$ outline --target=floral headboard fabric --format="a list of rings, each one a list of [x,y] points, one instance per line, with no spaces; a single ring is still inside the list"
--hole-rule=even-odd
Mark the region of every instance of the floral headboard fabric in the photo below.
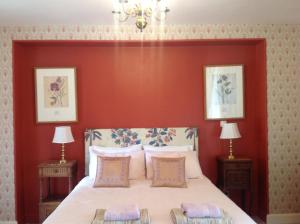
[[[126,147],[132,145],[139,144],[156,146],[181,145],[194,145],[194,150],[198,150],[198,128],[190,127],[182,127],[178,128],[129,128],[107,129],[87,129],[84,134],[85,140],[85,172],[88,176],[89,154],[89,146],[94,145],[109,147]]]

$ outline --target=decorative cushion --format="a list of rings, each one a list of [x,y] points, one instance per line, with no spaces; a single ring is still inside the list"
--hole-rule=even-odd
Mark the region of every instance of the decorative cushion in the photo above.
[[[190,179],[201,178],[203,177],[203,175],[199,162],[198,156],[196,151],[189,151],[177,152],[162,151],[158,152],[146,152],[145,156],[146,158],[147,178],[150,179],[153,177],[152,159],[150,159],[154,156],[159,157],[169,157],[173,158],[180,157],[184,157],[186,158],[185,162],[185,166],[186,178]]]
[[[94,184],[94,187],[129,187],[129,170],[130,156],[122,157],[112,157],[98,156],[97,159],[98,164],[97,167],[97,171],[95,180]]]
[[[117,156],[131,156],[130,166],[129,173],[129,179],[144,179],[145,177],[145,163],[144,152],[141,145],[132,145],[132,146],[121,148],[112,147],[90,146],[89,149],[90,156],[89,165],[89,175],[92,179],[96,177],[97,163],[97,157],[98,155],[105,156],[112,156],[110,157]]]
[[[156,157],[152,157],[153,173],[152,186],[155,187],[186,187],[185,174],[185,157],[172,158]]]

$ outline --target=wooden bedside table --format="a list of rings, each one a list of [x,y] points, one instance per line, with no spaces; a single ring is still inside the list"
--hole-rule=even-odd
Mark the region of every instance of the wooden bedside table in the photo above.
[[[250,191],[249,204],[249,209],[248,213],[251,214],[253,192],[252,179],[252,160],[247,158],[243,158],[229,159],[224,156],[222,157],[217,157],[218,171],[218,176],[217,185],[224,193],[228,194],[230,190],[242,190],[242,206],[245,211],[246,207],[246,191]]]
[[[68,178],[68,193],[70,193],[73,188],[73,185],[75,180],[77,169],[77,161],[68,161],[64,164],[60,164],[59,161],[48,161],[43,163],[38,166],[40,183],[40,191],[39,214],[39,220],[41,224],[55,209],[65,197],[60,197],[56,195],[51,188],[52,178]],[[43,183],[46,178],[47,180],[47,188],[45,192],[44,189],[45,185]]]

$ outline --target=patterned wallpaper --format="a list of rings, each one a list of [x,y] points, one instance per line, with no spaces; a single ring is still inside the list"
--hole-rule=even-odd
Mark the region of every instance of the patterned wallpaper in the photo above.
[[[269,168],[269,194],[270,200],[269,204],[271,213],[277,213],[300,212],[300,168],[298,164],[300,160],[299,150],[300,144],[300,110],[300,87],[299,83],[300,73],[298,66],[300,62],[300,25],[197,25],[167,26],[162,29],[154,29],[150,27],[141,34],[132,26],[121,27],[118,31],[112,26],[52,26],[44,26],[0,27],[0,106],[1,110],[0,117],[0,221],[15,221],[14,176],[14,153],[13,130],[13,117],[12,110],[13,106],[12,91],[12,40],[25,40],[29,39],[38,40],[48,39],[67,40],[75,39],[86,40],[112,40],[116,39],[129,40],[152,39],[150,40],[167,39],[244,38],[267,38],[267,43],[268,114]]]

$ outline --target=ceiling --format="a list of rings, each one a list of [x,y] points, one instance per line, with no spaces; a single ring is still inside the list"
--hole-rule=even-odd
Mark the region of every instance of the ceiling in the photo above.
[[[168,0],[168,5],[171,10],[167,18],[166,24],[300,24],[300,0]],[[55,24],[91,24],[108,25],[113,24],[112,7],[112,0],[0,0],[0,25],[32,25]]]

